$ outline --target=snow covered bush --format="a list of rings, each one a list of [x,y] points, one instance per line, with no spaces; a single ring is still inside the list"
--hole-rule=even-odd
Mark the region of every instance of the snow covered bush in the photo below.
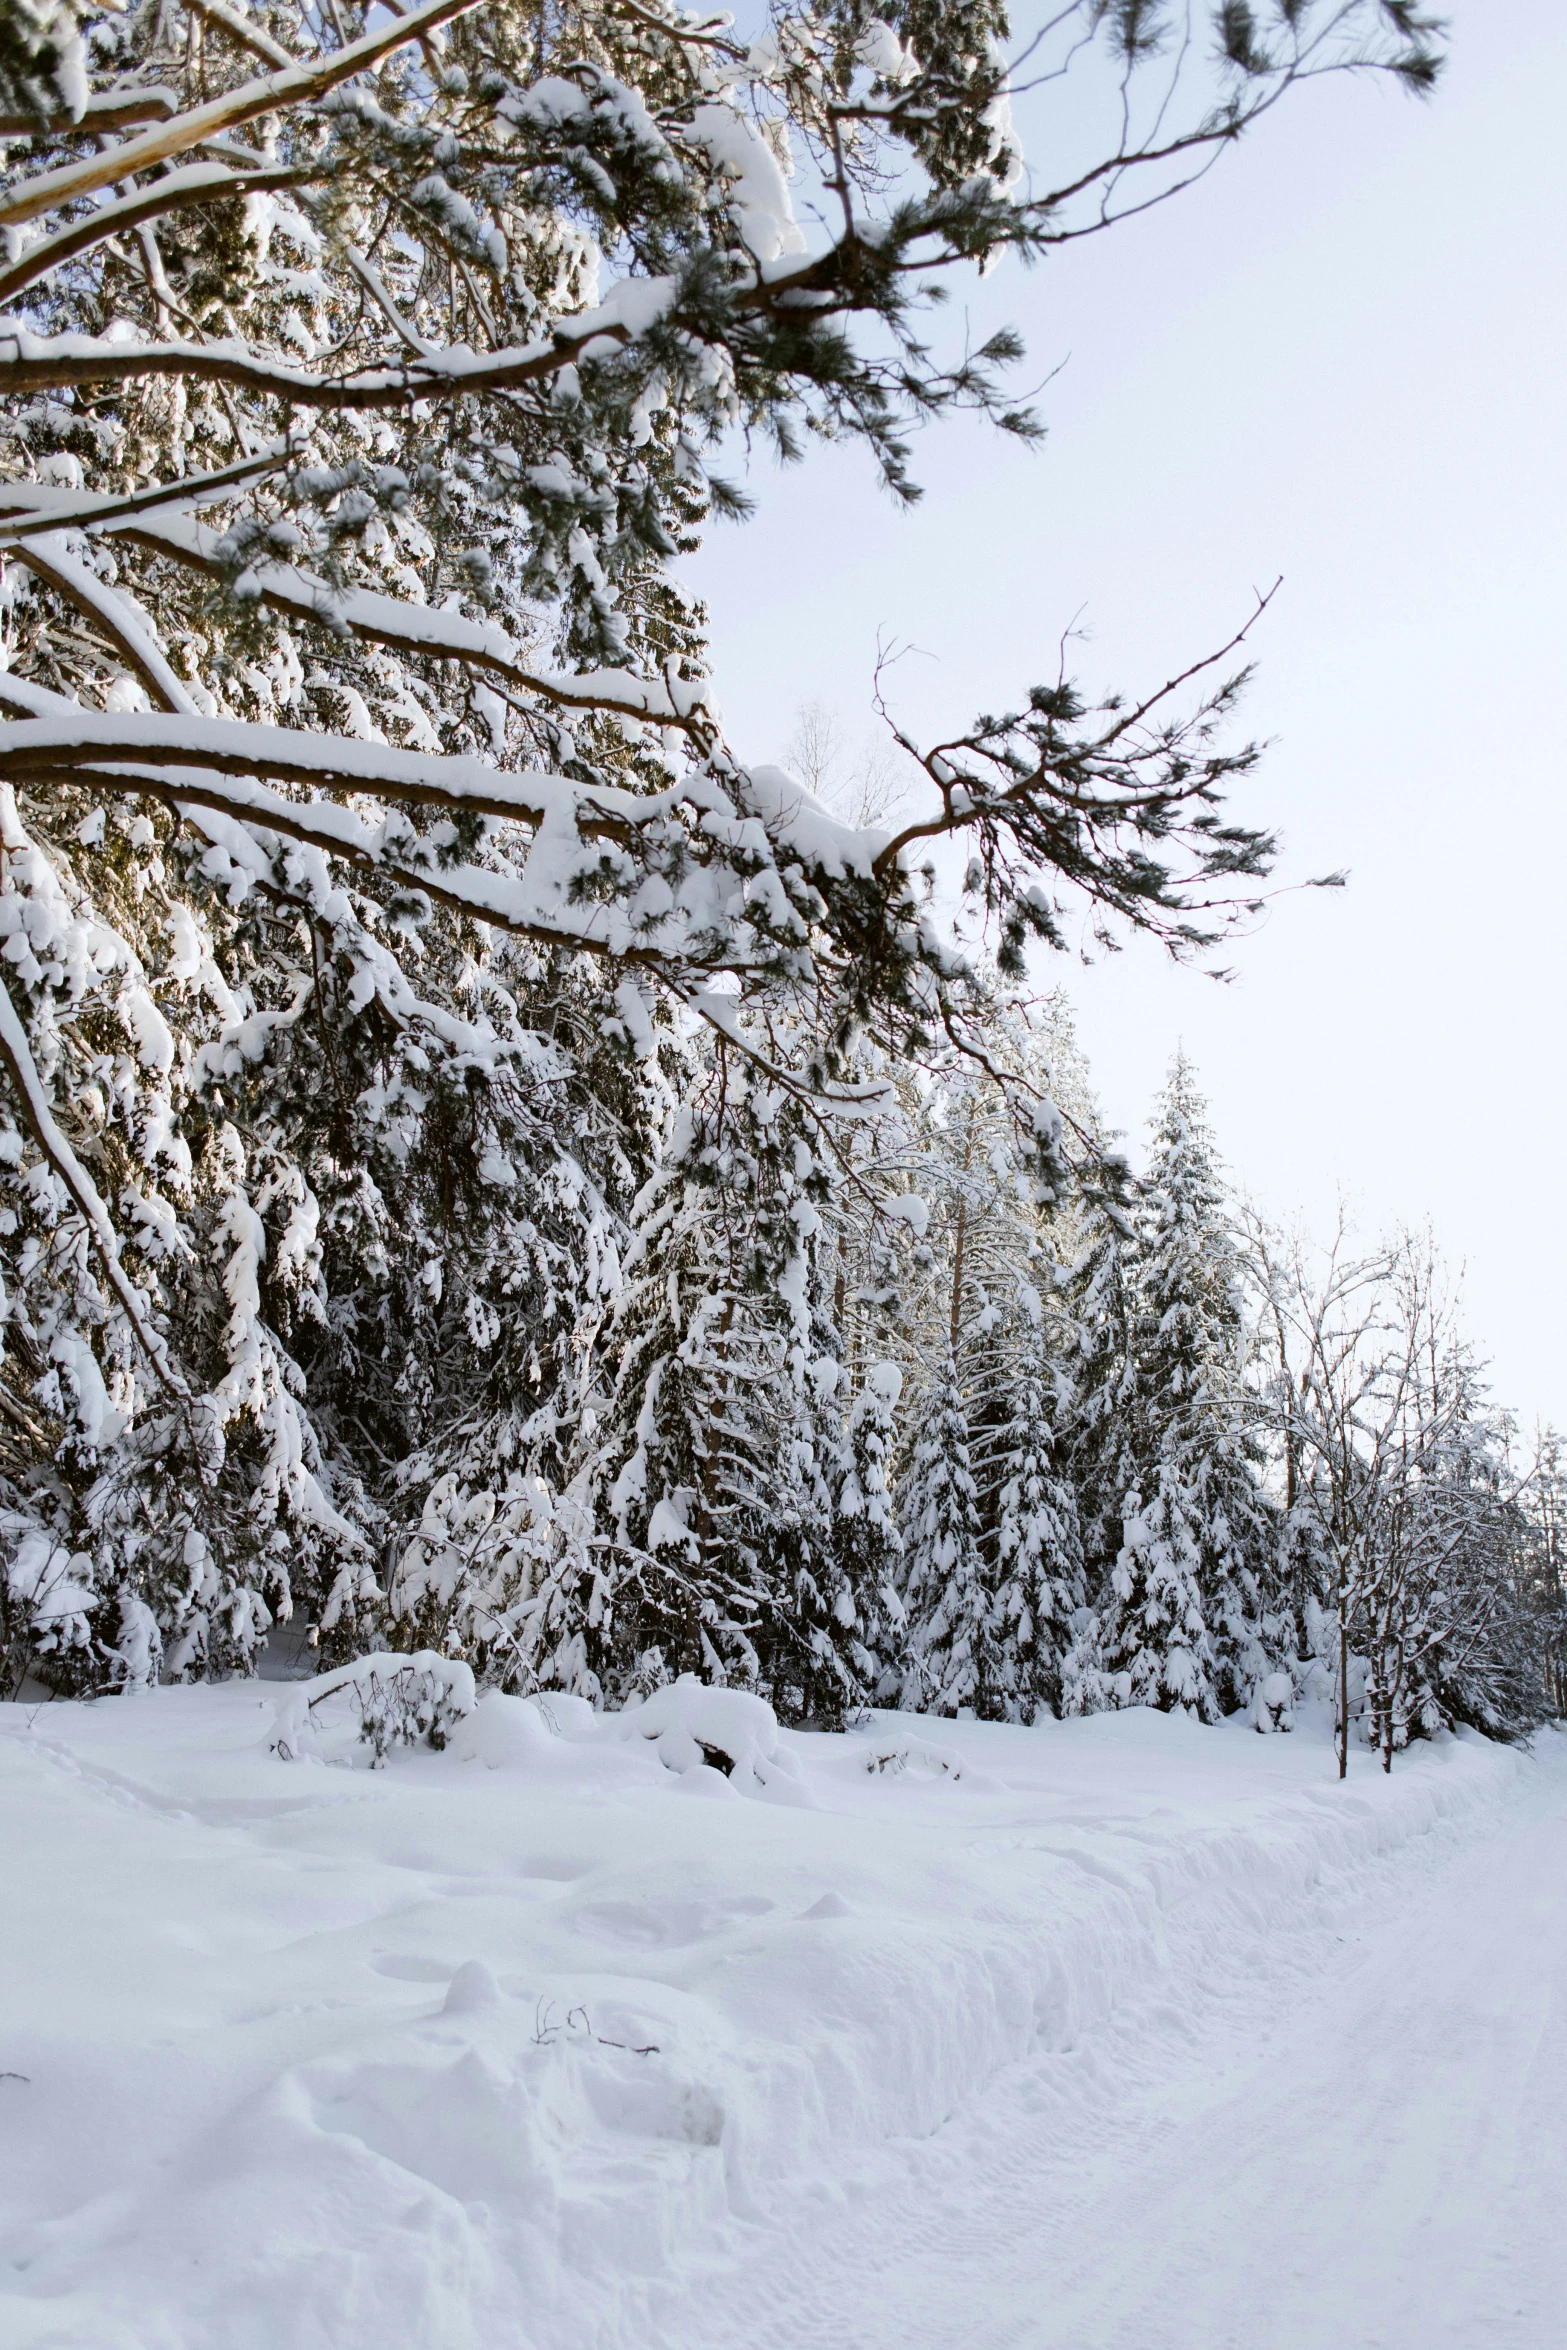
[[[770,1765],[778,1766],[778,1722],[770,1706],[744,1691],[704,1686],[692,1675],[684,1675],[642,1700],[633,1701],[617,1718],[623,1737],[650,1740],[665,1767],[680,1774],[699,1767],[711,1768],[736,1783],[741,1791],[768,1783]]]
[[[1289,1673],[1278,1672],[1267,1675],[1258,1684],[1252,1700],[1252,1720],[1257,1732],[1264,1734],[1293,1731],[1294,1726],[1294,1685]]]
[[[422,1744],[439,1751],[475,1703],[474,1677],[467,1665],[425,1650],[406,1656],[387,1654],[367,1656],[292,1689],[276,1710],[270,1748],[283,1760],[316,1759],[341,1760],[357,1743],[370,1747],[370,1767],[381,1767],[393,1750]]]

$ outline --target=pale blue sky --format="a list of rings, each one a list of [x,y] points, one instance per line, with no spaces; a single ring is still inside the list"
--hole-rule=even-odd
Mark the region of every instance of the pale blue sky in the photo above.
[[[1366,1228],[1430,1216],[1451,1259],[1467,1264],[1467,1316],[1505,1402],[1567,1423],[1567,1269],[1557,1211],[1567,1130],[1562,1012],[1567,971],[1563,598],[1567,23],[1557,0],[1457,0],[1449,75],[1429,106],[1366,85],[1305,92],[1175,204],[1026,273],[1007,266],[975,295],[976,323],[1015,317],[1030,341],[1029,382],[1069,359],[1040,401],[1051,437],[1032,455],[959,420],[923,436],[915,454],[927,498],[911,515],[892,507],[855,451],[819,450],[786,474],[759,457],[748,477],[758,515],[717,533],[690,570],[712,606],[720,697],[742,755],[775,760],[812,697],[864,732],[878,633],[922,647],[898,667],[894,700],[913,731],[949,731],[1054,670],[1058,636],[1081,607],[1093,638],[1077,652],[1084,683],[1142,687],[1224,640],[1276,574],[1285,584],[1255,643],[1261,667],[1245,717],[1274,746],[1243,804],[1286,832],[1285,879],[1347,865],[1351,889],[1286,898],[1238,952],[1229,988],[1136,951],[1086,970],[1057,957],[1043,976],[1068,980],[1103,1105],[1134,1142],[1178,1038],[1197,1060],[1231,1170],[1269,1212],[1327,1222],[1342,1186]]]

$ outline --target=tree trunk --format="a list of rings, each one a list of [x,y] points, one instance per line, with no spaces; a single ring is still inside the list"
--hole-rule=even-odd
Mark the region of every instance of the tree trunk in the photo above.
[[[961,1311],[966,1212],[966,1195],[960,1195],[955,1228],[954,1254],[949,1319],[949,1340],[954,1362],[957,1356]]]
[[[1338,1749],[1338,1775],[1341,1781],[1347,1777],[1349,1730],[1347,1603],[1347,1582],[1342,1557],[1339,1566],[1338,1595],[1339,1696]]]

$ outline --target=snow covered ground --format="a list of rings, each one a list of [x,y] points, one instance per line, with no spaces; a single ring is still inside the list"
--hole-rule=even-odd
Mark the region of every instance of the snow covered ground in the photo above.
[[[1567,1739],[1546,1733],[1526,1758],[1462,1737],[1409,1754],[1386,1783],[1362,1754],[1341,1789],[1320,1722],[1279,1738],[1137,1714],[1024,1730],[882,1718],[849,1737],[788,1736],[737,1713],[731,1776],[703,1764],[678,1710],[596,1721],[583,1709],[486,1698],[443,1754],[399,1752],[382,1771],[270,1752],[279,1689],[237,1684],[79,1706],[0,1707],[0,2345],[12,2350],[796,2350],[1318,2350],[1549,2350],[1566,2332]]]

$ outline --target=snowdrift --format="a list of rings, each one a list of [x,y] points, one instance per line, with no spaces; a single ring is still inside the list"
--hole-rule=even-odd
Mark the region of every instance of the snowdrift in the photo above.
[[[0,1786],[9,1916],[0,1951],[0,2338],[21,2350],[410,2350],[648,2343],[684,2274],[745,2256],[873,2150],[936,2133],[1020,2062],[1048,2062],[1172,2012],[1217,1970],[1375,1887],[1399,1848],[1483,1824],[1535,1766],[1476,1738],[1446,1739],[1404,1758],[1386,1782],[1363,1755],[1340,1788],[1320,1723],[1272,1738],[1139,1712],[1025,1729],[883,1717],[847,1736],[789,1734],[757,1699],[683,1684],[613,1717],[574,1701],[479,1697],[451,1672],[405,1712],[412,1741],[358,1734],[364,1686],[177,1688],[92,1706],[0,1709]]]

